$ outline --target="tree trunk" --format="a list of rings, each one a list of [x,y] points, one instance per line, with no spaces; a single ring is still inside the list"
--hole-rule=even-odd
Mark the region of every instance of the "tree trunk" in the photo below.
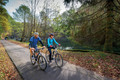
[[[22,34],[21,42],[23,42],[25,35],[25,27],[26,23],[25,18],[25,13],[24,15],[24,26]]]
[[[108,15],[107,21],[106,32],[105,37],[104,50],[106,52],[113,52],[113,33],[112,29],[113,23],[113,17],[112,19],[113,15],[113,3],[112,5],[113,1],[114,0],[109,0],[105,1],[107,2],[107,17]]]

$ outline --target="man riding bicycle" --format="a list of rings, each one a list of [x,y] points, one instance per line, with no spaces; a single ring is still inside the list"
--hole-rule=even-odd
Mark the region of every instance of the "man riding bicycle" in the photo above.
[[[53,47],[53,43],[54,41],[57,45],[61,45],[59,43],[58,44],[54,38],[54,34],[52,32],[51,34],[50,32],[49,37],[47,41],[48,45],[47,47],[48,47],[49,54],[50,52],[49,57],[49,61],[50,63],[53,58],[51,57],[52,51],[51,53],[51,49],[55,49],[54,45]]]
[[[33,55],[32,51],[36,51],[37,50],[37,46],[38,40],[42,45],[44,49],[45,47],[41,40],[39,36],[38,37],[39,33],[37,31],[36,33],[35,31],[34,36],[31,37],[29,41],[30,42],[29,46],[30,50],[30,54]],[[34,56],[31,57],[34,58]]]

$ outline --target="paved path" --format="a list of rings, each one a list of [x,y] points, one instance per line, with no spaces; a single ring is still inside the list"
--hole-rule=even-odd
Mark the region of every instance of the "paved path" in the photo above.
[[[89,71],[85,69],[71,64],[65,61],[64,60],[64,65],[61,69],[57,67],[56,66],[54,62],[53,61],[51,65],[47,67],[46,71],[43,71],[39,70],[37,65],[34,65],[34,66],[31,64],[29,54],[30,56],[29,51],[29,49],[25,48],[15,44],[9,42],[4,40],[1,40],[1,42],[2,42],[4,46],[7,51],[8,54],[17,68],[24,79],[25,80],[111,80],[113,79],[109,79],[101,76],[93,72]]]

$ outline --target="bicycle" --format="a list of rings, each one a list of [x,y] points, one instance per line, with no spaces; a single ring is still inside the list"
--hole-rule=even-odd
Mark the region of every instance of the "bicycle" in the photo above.
[[[36,50],[37,51],[32,50],[33,55],[30,55],[30,58],[32,65],[35,65],[36,61],[37,62],[40,69],[44,71],[47,67],[47,62],[45,58],[40,52],[40,50],[43,50],[45,48],[40,48]],[[37,55],[36,56],[36,54],[37,54]],[[33,57],[35,58],[32,58]]]
[[[58,53],[57,46],[56,46],[51,55],[53,59],[54,59],[56,64],[58,67],[62,67],[63,65],[63,56],[62,58],[61,54]],[[47,62],[49,62],[49,51],[47,50],[45,54],[45,59],[46,57]]]

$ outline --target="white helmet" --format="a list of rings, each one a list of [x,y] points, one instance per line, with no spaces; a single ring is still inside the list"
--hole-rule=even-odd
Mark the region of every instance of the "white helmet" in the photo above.
[[[37,32],[35,32],[34,35],[39,35],[39,33]]]

